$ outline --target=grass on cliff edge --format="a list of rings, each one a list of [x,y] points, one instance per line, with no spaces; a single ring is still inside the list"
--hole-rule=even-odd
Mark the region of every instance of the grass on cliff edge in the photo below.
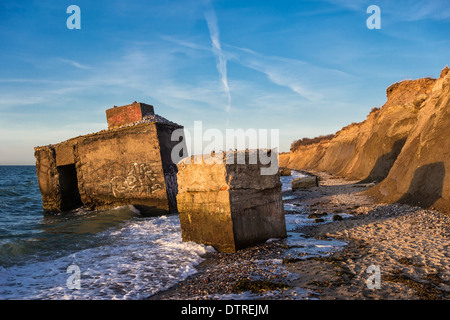
[[[330,134],[328,135],[323,135],[313,138],[306,138],[306,137],[292,142],[290,150],[292,152],[296,150],[301,146],[304,146],[314,144],[324,140],[332,140],[330,139],[334,138],[335,134]]]

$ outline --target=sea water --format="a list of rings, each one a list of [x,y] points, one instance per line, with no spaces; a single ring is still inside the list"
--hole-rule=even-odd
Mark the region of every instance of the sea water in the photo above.
[[[201,262],[205,253],[215,249],[190,242],[182,242],[178,215],[169,215],[157,217],[142,217],[134,207],[123,207],[110,210],[98,211],[79,210],[63,215],[50,215],[44,214],[34,166],[0,166],[0,299],[143,299],[157,292],[168,288],[196,272],[195,266]],[[81,289],[74,287],[78,278]]]
[[[204,260],[204,255],[215,250],[211,247],[181,240],[181,231],[178,214],[155,217],[144,217],[132,206],[100,211],[93,211],[78,209],[68,214],[54,215],[45,214],[42,209],[42,202],[34,166],[0,166],[0,300],[11,299],[144,299],[160,291],[167,289],[196,272],[195,267]],[[288,233],[287,245],[291,248],[285,252],[290,257],[322,254],[326,254],[340,247],[344,243],[319,241],[312,239],[306,239],[300,234],[295,232],[296,228],[309,222],[303,213],[285,215]],[[289,190],[291,181],[302,174],[294,171],[292,176],[280,177],[284,190]]]

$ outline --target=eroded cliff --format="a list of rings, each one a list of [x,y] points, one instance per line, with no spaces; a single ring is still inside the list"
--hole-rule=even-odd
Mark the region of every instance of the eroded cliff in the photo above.
[[[280,155],[280,166],[302,170],[325,171],[348,179],[381,182],[369,192],[380,201],[413,203],[426,207],[434,206],[440,210],[450,211],[450,185],[448,174],[450,167],[450,141],[447,137],[450,129],[450,110],[449,101],[450,89],[448,68],[444,68],[438,79],[427,78],[415,80],[408,80],[393,84],[387,90],[387,101],[380,109],[374,108],[365,121],[351,124],[338,132],[332,138],[316,143],[298,146],[289,153]]]
[[[379,184],[367,192],[381,201],[406,203],[428,208],[435,208],[441,211],[450,212],[450,92],[450,76],[449,69],[447,68],[441,72],[441,76],[435,83],[429,96],[422,104],[416,123],[408,135],[407,139],[388,176]]]

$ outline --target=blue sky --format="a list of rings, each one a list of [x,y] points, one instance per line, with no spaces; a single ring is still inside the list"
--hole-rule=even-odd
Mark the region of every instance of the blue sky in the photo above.
[[[0,5],[0,164],[35,164],[33,147],[59,142],[72,137],[98,131],[107,128],[105,109],[138,101],[154,105],[155,112],[190,129],[196,121],[203,121],[203,128],[280,129],[280,151],[288,151],[291,143],[295,139],[333,133],[349,123],[364,120],[372,107],[383,105],[386,99],[385,90],[391,84],[400,80],[437,76],[450,59],[450,7],[447,0],[413,1],[366,0],[258,1],[213,0],[185,1],[154,0],[140,1],[97,0],[45,1],[19,1],[1,0]],[[66,25],[68,5],[77,4],[81,10],[81,30],[69,30]],[[366,27],[367,9],[372,4],[381,8],[381,30],[371,30]]]

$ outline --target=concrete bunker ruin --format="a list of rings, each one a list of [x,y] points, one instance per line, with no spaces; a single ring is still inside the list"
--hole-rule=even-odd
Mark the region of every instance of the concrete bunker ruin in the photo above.
[[[35,148],[36,167],[39,186],[42,196],[44,211],[54,213],[68,211],[81,207],[92,209],[103,209],[125,205],[133,205],[144,214],[163,214],[177,212],[176,198],[177,190],[177,166],[171,161],[171,150],[179,141],[171,141],[171,134],[175,130],[183,127],[154,114],[153,106],[135,102],[129,105],[111,108],[106,111],[108,126],[107,130],[70,139],[60,143]]]
[[[108,129],[95,133],[77,137],[55,144],[35,148],[36,167],[39,187],[42,197],[44,211],[51,213],[69,212],[80,207],[92,210],[105,209],[126,205],[133,205],[144,215],[159,215],[171,213],[179,213],[183,241],[192,241],[213,246],[219,251],[232,252],[263,242],[270,238],[282,238],[287,235],[281,193],[280,175],[278,171],[278,157],[276,164],[276,174],[261,174],[262,168],[268,167],[259,161],[251,165],[249,151],[230,153],[235,157],[240,157],[246,161],[228,163],[229,154],[224,156],[225,163],[208,163],[202,154],[200,164],[188,156],[178,163],[172,161],[172,151],[186,150],[184,135],[177,141],[172,141],[172,132],[183,127],[155,114],[152,106],[135,102],[129,105],[106,110]]]

